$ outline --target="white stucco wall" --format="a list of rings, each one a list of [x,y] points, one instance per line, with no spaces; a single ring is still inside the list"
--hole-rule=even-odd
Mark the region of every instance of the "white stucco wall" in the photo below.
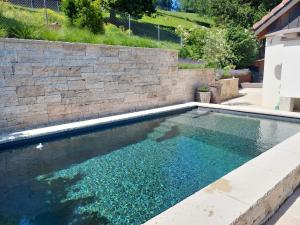
[[[280,95],[282,97],[300,98],[300,39],[296,39],[296,40],[285,41],[284,43],[283,56],[282,77]]]
[[[274,110],[279,103],[280,97],[279,92],[280,94],[281,74],[281,70],[283,59],[283,50],[284,46],[279,37],[267,37],[266,41],[265,62],[264,72],[263,89],[262,102],[263,106]]]
[[[267,37],[266,42],[265,67],[264,74],[263,91],[263,95],[262,104],[266,107],[272,109],[278,109],[278,107],[283,110],[293,110],[295,101],[294,102],[295,98],[300,98],[300,39],[290,39],[282,40],[282,37],[280,35],[274,36],[276,35]]]

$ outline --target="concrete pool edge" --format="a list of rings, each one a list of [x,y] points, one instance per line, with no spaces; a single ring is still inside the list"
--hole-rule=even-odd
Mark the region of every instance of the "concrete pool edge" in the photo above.
[[[130,113],[123,114],[82,121],[63,124],[28,130],[6,134],[0,136],[0,147],[6,145],[10,145],[21,141],[25,141],[54,134],[61,134],[76,130],[80,130],[88,128],[92,128],[98,126],[104,126],[110,124],[136,119],[140,119],[157,115],[174,112],[181,110],[199,107],[207,109],[230,113],[234,114],[238,112],[243,114],[247,113],[257,116],[269,117],[286,118],[289,120],[296,119],[300,121],[300,113],[256,109],[255,108],[251,109],[242,107],[234,106],[230,106],[214,104],[210,104],[194,102],[189,102],[187,103],[164,107],[152,109]]]
[[[170,106],[164,107],[141,111],[111,116],[94,119],[57,125],[16,132],[14,132],[0,136],[0,148],[8,148],[17,144],[18,143],[22,143],[31,140],[54,135],[58,136],[70,132],[78,130],[83,130],[96,127],[106,126],[112,124],[123,123],[121,122],[145,118],[157,115],[161,115],[170,113],[182,110],[189,109],[197,107],[197,103],[193,102],[188,103],[181,104]]]
[[[223,224],[258,224],[267,219],[294,190],[300,181],[300,150],[298,150],[300,143],[300,133],[299,133],[276,146],[226,175],[212,184],[199,191],[175,205],[159,215],[146,222],[146,224]],[[2,143],[13,143],[19,140],[26,140],[55,133],[61,134],[68,131],[89,127],[93,127],[133,119],[144,118],[148,116],[166,113],[184,109],[190,109],[196,107],[218,110],[230,113],[234,113],[238,112],[250,114],[296,119],[300,119],[300,115],[296,113],[255,109],[246,109],[241,107],[206,104],[191,102],[189,103],[125,114],[97,119],[78,122],[13,133],[5,136],[0,141],[0,148]]]

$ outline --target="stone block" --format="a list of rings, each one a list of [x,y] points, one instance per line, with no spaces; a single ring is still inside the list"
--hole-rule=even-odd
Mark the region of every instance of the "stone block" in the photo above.
[[[14,74],[13,71],[13,66],[11,65],[1,66],[0,64],[0,74],[3,75],[13,75]]]
[[[69,114],[72,112],[72,105],[66,105],[57,104],[53,105],[48,105],[47,110],[49,117],[53,117],[52,118],[56,116],[62,115]]]
[[[30,63],[18,63],[14,65],[14,75],[18,76],[19,75],[32,75],[33,71],[32,64]]]
[[[53,103],[60,103],[62,99],[61,100],[61,95],[59,94],[55,94],[53,95],[41,96],[37,97],[37,101],[35,101],[39,104],[44,103],[44,104]]]
[[[85,80],[77,80],[75,81],[68,81],[68,90],[82,90],[86,89],[86,84]]]
[[[18,98],[18,101],[19,105],[31,105],[37,103],[37,97],[21,97],[23,98]]]
[[[43,96],[45,93],[44,87],[40,85],[36,85],[38,86],[21,86],[17,87],[16,92],[17,90],[17,96],[20,97],[30,97]]]
[[[104,87],[104,82],[95,80],[87,80],[86,83],[86,88],[89,89],[103,89]]]

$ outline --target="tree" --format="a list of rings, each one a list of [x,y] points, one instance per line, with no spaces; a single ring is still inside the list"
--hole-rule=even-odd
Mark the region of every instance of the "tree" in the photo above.
[[[281,0],[211,0],[210,9],[211,15],[219,18],[219,22],[227,23],[232,23],[234,26],[239,25],[245,28],[251,28],[255,22],[259,20],[269,11],[275,6],[281,2]]]
[[[111,18],[112,16],[113,18],[116,12],[127,13],[134,17],[139,18],[140,18],[145,14],[150,15],[156,11],[155,8],[155,0],[104,0],[102,4],[105,8],[109,9],[111,14]]]
[[[182,11],[198,13],[202,15],[209,15],[210,6],[211,0],[179,0],[180,2],[180,8]]]
[[[168,9],[168,10],[172,9],[172,5],[173,1],[171,0],[158,0],[156,3],[158,6],[164,9]]]
[[[245,68],[251,65],[255,60],[257,56],[258,52],[258,44],[253,33],[246,29],[238,26],[234,26],[236,27],[230,27],[227,29],[227,33],[226,37],[227,41],[229,44],[231,51],[233,54],[233,56],[230,61],[238,68]]]
[[[70,23],[76,26],[88,28],[90,30],[94,33],[104,32],[103,24],[103,20],[102,13],[100,5],[100,0],[63,0],[62,5],[62,9],[65,14],[66,14],[70,21]]]

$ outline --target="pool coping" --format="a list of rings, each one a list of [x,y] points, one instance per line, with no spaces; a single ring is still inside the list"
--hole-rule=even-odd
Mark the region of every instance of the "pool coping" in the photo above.
[[[9,133],[0,136],[0,150],[7,148],[33,140],[43,140],[43,138],[64,136],[62,135],[76,133],[84,131],[89,131],[95,130],[92,128],[104,128],[109,127],[114,125],[118,125],[130,121],[138,121],[144,119],[152,118],[155,116],[160,116],[167,115],[173,113],[191,109],[197,107],[197,103],[191,102],[187,103],[153,109],[123,114],[111,116],[88,120],[57,125],[40,128]]]
[[[277,145],[224,176],[218,180],[204,188],[148,221],[144,224],[187,224],[191,225],[196,224],[211,224],[215,225],[234,224],[261,224],[276,211],[286,198],[288,198],[300,183],[300,132]],[[300,120],[300,113],[267,110],[255,108],[247,108],[235,106],[217,105],[192,102],[188,103],[131,113],[65,124],[12,133],[4,136],[0,137],[0,147],[22,142],[51,135],[61,135],[67,132],[85,129],[91,129],[97,126],[106,126],[113,123],[116,124],[131,120],[137,120],[150,117],[156,115],[160,115],[182,110],[198,107],[205,109],[236,114],[244,114],[270,118],[278,118],[289,121]]]

